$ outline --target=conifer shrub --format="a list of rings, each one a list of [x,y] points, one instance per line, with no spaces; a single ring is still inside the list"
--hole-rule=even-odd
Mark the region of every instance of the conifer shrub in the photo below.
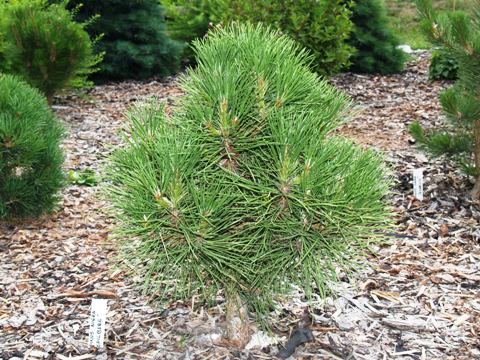
[[[89,74],[93,72],[97,63],[101,60],[101,56],[93,55],[92,43],[83,25],[73,21],[71,12],[65,9],[64,4],[57,4],[49,5],[45,0],[20,0],[20,1],[0,3],[2,16],[0,18],[0,31],[3,42],[0,68],[3,72],[15,74],[19,76],[31,85],[41,90],[47,97],[50,103],[54,94],[64,88],[69,86],[87,83],[86,79]]]
[[[328,292],[328,282],[335,278],[335,264],[348,267],[359,253],[387,222],[383,198],[388,188],[381,159],[376,153],[362,149],[343,137],[329,135],[348,115],[351,101],[308,68],[312,58],[292,40],[264,26],[234,24],[210,32],[205,39],[194,43],[198,65],[182,78],[181,86],[187,95],[174,107],[172,116],[167,116],[163,104],[155,100],[136,107],[129,115],[131,126],[125,137],[127,145],[115,153],[110,170],[112,184],[108,190],[116,208],[120,225],[119,234],[126,239],[125,250],[129,258],[145,265],[148,288],[159,296],[168,295],[169,299],[199,294],[204,300],[213,301],[221,289],[227,297],[227,319],[243,319],[229,324],[245,323],[242,310],[235,315],[234,306],[244,302],[262,318],[277,293],[287,291],[291,282],[303,285],[307,294]],[[228,337],[237,339],[233,329]]]
[[[431,61],[429,67],[429,80],[457,80],[458,63],[454,56],[450,54],[445,49],[440,49],[436,50],[432,53]]]
[[[68,0],[69,8],[75,8],[80,6],[76,16],[77,20],[83,22],[95,16],[99,16],[86,28],[92,37],[102,36],[96,46],[98,51],[105,53],[104,59],[95,75],[95,79],[100,81],[130,79],[144,79],[155,76],[164,76],[174,74],[178,69],[182,45],[167,36],[163,9],[158,0]]]
[[[210,0],[211,16],[212,23],[221,23],[226,24],[231,21],[249,21],[255,23],[263,23],[281,31],[297,41],[313,55],[312,62],[313,69],[320,74],[329,76],[338,73],[341,68],[349,66],[349,59],[354,49],[347,42],[353,27],[351,19],[350,21],[352,1],[336,0],[265,0],[261,1],[253,0]]]
[[[36,216],[53,209],[58,200],[58,193],[64,182],[64,177],[61,167],[63,160],[63,155],[59,145],[63,135],[63,128],[49,107],[45,98],[38,91],[16,77],[0,73],[0,219],[9,219]]]
[[[374,73],[387,74],[400,72],[403,68],[406,56],[402,50],[397,48],[399,44],[399,40],[389,27],[388,18],[386,14],[385,6],[382,0],[356,0],[352,10],[352,14],[351,19],[354,25],[348,44],[355,48],[356,51],[351,58],[351,62],[350,71],[358,73]]]
[[[426,131],[417,123],[413,123],[409,129],[422,147],[435,155],[445,154],[459,164],[467,174],[474,176],[475,184],[471,193],[474,199],[480,199],[480,12],[476,11],[469,13],[457,11],[436,12],[433,8],[431,0],[417,0],[417,5],[423,20],[423,26],[432,43],[446,49],[458,64],[458,79],[454,85],[441,93],[440,101],[445,114],[450,123],[443,128]]]

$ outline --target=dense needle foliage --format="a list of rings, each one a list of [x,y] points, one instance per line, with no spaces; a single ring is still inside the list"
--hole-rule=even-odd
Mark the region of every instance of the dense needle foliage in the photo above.
[[[53,209],[58,199],[58,192],[64,183],[64,177],[61,167],[63,157],[60,147],[60,143],[63,133],[62,127],[49,107],[44,97],[35,89],[13,76],[0,74],[0,219],[7,219],[34,216]]]
[[[46,0],[21,0],[9,2],[0,2],[0,39],[4,39],[0,47],[0,71],[11,73],[19,76],[33,86],[41,90],[50,101],[55,93],[66,87],[79,84],[85,84],[87,76],[93,72],[101,57],[93,54],[92,43],[83,25],[72,20],[72,13],[65,9],[64,4],[55,4],[49,5]]]
[[[186,95],[173,110],[174,116],[166,116],[164,105],[155,100],[137,107],[130,113],[131,128],[125,139],[129,145],[115,153],[111,169],[112,185],[109,192],[120,214],[121,234],[127,238],[126,248],[131,258],[147,265],[146,277],[150,290],[184,298],[198,292],[211,301],[219,289],[238,294],[258,310],[266,310],[260,306],[269,302],[276,291],[285,290],[291,282],[302,284],[309,294],[314,286],[323,294],[329,281],[335,277],[334,262],[347,265],[351,259],[347,256],[365,245],[385,222],[384,196],[387,187],[381,160],[374,152],[362,149],[343,138],[329,135],[348,115],[350,103],[347,98],[308,68],[312,58],[288,38],[263,26],[235,24],[213,31],[204,40],[195,42],[198,66],[180,80]]]
[[[458,62],[458,79],[455,85],[442,92],[440,99],[444,111],[448,119],[454,125],[426,133],[417,122],[411,125],[411,131],[420,144],[435,155],[446,154],[458,163],[469,174],[476,177],[476,182],[471,194],[475,198],[480,198],[480,5],[470,14],[460,11],[455,11],[439,13],[434,11],[431,0],[417,0],[420,13],[424,20],[424,28],[433,43],[445,49]]]
[[[348,43],[357,50],[351,58],[351,71],[361,73],[374,73],[387,74],[400,72],[406,59],[405,53],[396,47],[399,45],[399,40],[389,27],[389,23],[384,4],[382,0],[356,0],[352,10],[352,15],[351,19],[354,25],[353,31]]]

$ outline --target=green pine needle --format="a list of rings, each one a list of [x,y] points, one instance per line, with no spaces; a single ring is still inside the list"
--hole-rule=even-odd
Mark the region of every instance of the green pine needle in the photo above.
[[[213,301],[218,290],[232,289],[242,295],[250,306],[260,312],[267,312],[276,292],[287,291],[291,282],[303,285],[307,292],[328,293],[328,283],[335,278],[334,264],[348,267],[351,257],[360,254],[388,223],[384,198],[389,186],[381,158],[372,151],[362,149],[344,138],[331,136],[330,132],[347,119],[350,109],[350,100],[309,69],[311,57],[288,38],[263,26],[233,24],[227,28],[214,30],[205,39],[195,42],[198,68],[190,69],[180,82],[186,95],[174,109],[174,116],[169,117],[156,99],[129,112],[131,125],[126,138],[127,146],[117,151],[112,160],[110,175],[112,183],[108,190],[118,212],[119,232],[126,240],[126,253],[129,258],[145,265],[147,286],[158,295],[183,298],[199,293],[207,301]]]

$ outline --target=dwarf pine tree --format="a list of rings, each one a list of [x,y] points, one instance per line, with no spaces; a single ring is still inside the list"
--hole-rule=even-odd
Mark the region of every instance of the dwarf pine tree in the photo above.
[[[452,125],[440,130],[426,133],[418,123],[413,123],[410,128],[412,133],[422,146],[435,155],[445,154],[455,160],[470,175],[474,176],[476,180],[472,193],[473,198],[480,199],[480,9],[469,14],[459,11],[437,13],[433,10],[431,0],[418,0],[417,4],[420,12],[425,21],[425,29],[432,42],[446,49],[458,62],[458,79],[454,86],[442,92],[440,99],[444,112]]]
[[[115,153],[111,167],[112,185],[109,190],[114,204],[119,210],[120,234],[128,238],[126,248],[132,259],[138,259],[148,267],[147,282],[152,291],[183,298],[200,293],[205,300],[213,300],[220,289],[226,294],[229,337],[241,343],[245,341],[245,327],[235,325],[246,323],[246,313],[240,302],[256,310],[259,317],[267,312],[275,294],[289,289],[291,283],[301,284],[309,295],[313,289],[323,294],[328,290],[328,282],[335,277],[335,264],[348,265],[350,255],[365,246],[385,223],[386,213],[383,199],[387,186],[381,159],[374,152],[361,149],[345,139],[329,133],[348,116],[350,102],[346,97],[309,69],[311,57],[288,38],[265,27],[232,23],[227,28],[214,30],[203,40],[195,41],[198,66],[182,78],[181,85],[186,94],[173,110],[173,116],[166,116],[163,105],[155,101],[137,107],[130,113],[131,127],[126,138],[128,145]]]
[[[36,216],[53,209],[58,200],[58,193],[64,183],[64,176],[62,171],[63,155],[60,147],[60,143],[63,136],[63,128],[48,105],[46,99],[36,90],[16,77],[0,74],[0,220],[25,217]]]
[[[0,47],[0,71],[16,75],[43,92],[51,104],[54,94],[69,86],[88,85],[87,77],[96,70],[96,65],[101,61],[102,55],[94,55],[93,50],[93,43],[84,29],[84,25],[72,21],[73,13],[65,9],[65,2],[50,5],[46,0],[19,0],[7,2],[0,2],[0,40],[4,40]]]

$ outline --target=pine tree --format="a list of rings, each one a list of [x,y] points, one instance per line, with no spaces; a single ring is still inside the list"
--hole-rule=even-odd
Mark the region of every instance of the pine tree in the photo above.
[[[31,85],[41,90],[51,103],[54,94],[67,87],[86,84],[88,75],[94,72],[96,66],[101,60],[101,56],[93,54],[93,44],[82,24],[76,23],[73,19],[73,14],[65,8],[65,4],[50,4],[45,0],[18,0],[10,2],[0,2],[0,46],[0,71],[13,74],[19,76]]]
[[[94,76],[98,80],[143,79],[154,76],[164,76],[174,74],[179,68],[179,58],[183,45],[167,37],[163,10],[158,0],[69,0],[69,7],[73,9],[80,6],[77,16],[78,21],[88,21],[93,16],[100,15],[87,28],[92,37],[102,36],[97,47],[99,51],[105,53],[104,59],[100,66],[100,71]]]
[[[420,13],[424,19],[424,28],[433,43],[445,48],[458,61],[458,79],[454,86],[441,93],[440,100],[444,111],[451,125],[441,130],[426,134],[418,123],[412,124],[411,129],[413,135],[424,147],[435,155],[446,154],[454,159],[469,174],[477,178],[471,195],[476,199],[480,199],[480,12],[479,8],[470,15],[464,12],[458,11],[439,13],[434,11],[431,0],[418,0],[417,3]]]
[[[405,53],[396,47],[400,44],[398,39],[389,27],[388,20],[385,11],[385,7],[382,0],[356,0],[352,10],[352,14],[351,19],[354,25],[353,31],[348,43],[357,50],[351,58],[351,62],[350,71],[358,73],[374,73],[387,74],[400,72],[403,68],[406,57]]]
[[[233,24],[227,27],[210,32],[204,40],[195,42],[198,66],[181,79],[181,86],[186,93],[169,118],[165,113],[164,105],[154,101],[138,107],[130,114],[131,128],[126,135],[127,146],[117,152],[113,159],[111,196],[118,211],[121,235],[126,237],[126,250],[129,257],[147,265],[147,282],[152,291],[183,299],[198,293],[207,301],[214,301],[219,290],[223,291],[227,299],[227,322],[229,338],[241,344],[246,340],[246,311],[242,304],[246,303],[260,318],[268,312],[275,293],[288,290],[291,283],[300,283],[310,296],[314,287],[324,295],[328,290],[328,282],[336,277],[334,264],[347,266],[355,254],[370,241],[385,224],[384,196],[387,189],[381,158],[372,151],[364,150],[343,138],[329,135],[348,115],[350,103],[346,97],[309,69],[311,57],[292,40],[263,26]]]
[[[38,91],[16,77],[0,74],[0,220],[36,216],[53,209],[58,200],[58,193],[64,183],[64,177],[61,167],[63,160],[63,155],[59,145],[63,135],[63,128],[49,107],[45,98]]]

